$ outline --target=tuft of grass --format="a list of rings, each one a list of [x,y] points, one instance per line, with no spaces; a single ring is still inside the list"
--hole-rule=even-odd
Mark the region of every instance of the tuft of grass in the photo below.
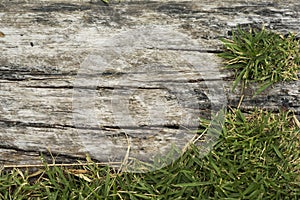
[[[48,165],[34,173],[25,172],[18,169],[0,171],[0,199],[286,199],[300,199],[300,130],[292,112],[273,113],[260,110],[256,110],[246,114],[237,109],[232,109],[226,113],[226,121],[218,141],[211,152],[203,157],[199,156],[201,151],[201,146],[192,146],[176,161],[170,165],[156,171],[145,173],[129,173],[117,171],[110,167],[97,165],[88,158],[88,164],[80,167],[49,167]]]
[[[233,31],[232,39],[221,39],[225,48],[225,52],[219,54],[219,56],[225,59],[225,68],[235,70],[235,80],[233,86],[234,90],[240,82],[243,89],[251,83],[257,83],[259,86],[256,92],[257,95],[273,84],[280,81],[297,80],[297,74],[300,69],[300,43],[299,39],[296,39],[294,34],[290,33],[285,37],[279,34],[267,30],[263,28],[260,30],[248,29],[250,30],[244,30],[238,27],[237,31]]]

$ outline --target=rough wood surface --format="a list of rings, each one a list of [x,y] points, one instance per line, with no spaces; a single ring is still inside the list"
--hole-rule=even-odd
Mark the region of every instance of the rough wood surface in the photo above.
[[[230,37],[230,31],[239,24],[243,25],[262,26],[284,34],[290,31],[300,33],[300,4],[298,0],[269,2],[261,1],[163,1],[129,1],[123,0],[119,3],[112,3],[108,6],[98,1],[68,1],[64,0],[46,1],[26,1],[14,0],[0,3],[0,94],[0,164],[40,164],[40,153],[51,161],[50,151],[58,162],[73,162],[84,158],[87,152],[97,161],[121,161],[127,156],[143,160],[151,160],[158,154],[165,154],[175,145],[182,149],[193,136],[191,130],[197,129],[199,116],[208,117],[224,105],[237,106],[241,94],[230,92],[232,73],[220,69],[221,61],[216,55],[222,48],[219,37]],[[251,98],[251,88],[248,89],[242,107],[246,109],[257,107],[275,110],[282,108],[291,109],[300,117],[300,81],[295,81],[277,85],[255,98]]]

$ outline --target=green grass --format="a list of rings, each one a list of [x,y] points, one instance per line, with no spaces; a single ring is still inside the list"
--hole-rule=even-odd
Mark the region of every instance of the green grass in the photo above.
[[[192,147],[171,165],[157,171],[142,174],[134,173],[118,173],[108,166],[104,167],[93,164],[76,168],[51,167],[47,166],[33,174],[16,169],[1,172],[0,181],[0,199],[300,199],[300,159],[299,155],[300,141],[300,134],[293,113],[289,112],[272,113],[258,110],[244,115],[240,110],[231,109],[227,114],[225,124],[218,142],[210,153],[204,157],[198,156],[202,146]]]
[[[273,84],[282,81],[297,80],[297,74],[300,69],[300,40],[295,38],[295,35],[290,33],[285,37],[281,35],[264,29],[260,30],[248,29],[250,30],[245,30],[238,28],[233,34],[232,39],[221,39],[225,47],[225,52],[219,54],[219,56],[225,59],[225,68],[235,70],[235,79],[233,89],[235,89],[239,83],[242,83],[242,89],[254,83],[259,85],[256,94],[260,93]]]
[[[206,156],[200,156],[205,149],[201,149],[201,145],[192,146],[177,160],[168,166],[156,171],[145,173],[139,173],[119,172],[108,166],[101,166],[94,163],[87,157],[88,165],[62,167],[58,165],[51,166],[46,165],[33,173],[32,169],[22,170],[17,168],[0,170],[0,199],[116,199],[296,199],[300,199],[300,123],[292,112],[288,111],[276,113],[260,110],[244,113],[238,109],[229,108],[218,141],[211,151]],[[254,82],[260,85],[257,94],[267,87],[277,82],[296,79],[300,61],[299,54],[299,41],[291,34],[286,37],[265,30],[259,31],[246,31],[238,29],[231,40],[222,40],[227,50],[219,56],[226,58],[226,68],[235,70],[236,79],[234,83],[234,89],[241,81],[243,88]],[[204,120],[202,126],[205,130],[209,124]]]

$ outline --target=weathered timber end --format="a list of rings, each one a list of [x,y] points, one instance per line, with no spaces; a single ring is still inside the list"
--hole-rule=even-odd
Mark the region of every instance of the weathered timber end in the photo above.
[[[13,0],[0,2],[0,164],[8,165],[39,164],[41,152],[50,163],[53,155],[57,163],[69,163],[84,159],[87,152],[94,159],[100,161],[121,161],[125,158],[135,158],[146,161],[151,160],[158,154],[166,154],[174,145],[181,149],[191,140],[198,125],[198,117],[208,118],[223,106],[237,106],[241,95],[238,91],[230,92],[233,74],[220,68],[222,60],[215,55],[222,50],[221,37],[230,37],[232,29],[238,25],[259,27],[264,26],[269,29],[285,34],[289,32],[300,33],[300,4],[299,0],[281,1],[254,1],[217,0],[173,1],[123,0],[119,3],[113,2],[108,6],[99,1],[87,0],[69,1],[65,0],[31,1]],[[299,120],[300,113],[300,81],[293,81],[276,85],[257,97],[252,98],[253,88],[247,89],[241,108],[250,110],[256,107],[277,111],[282,108],[294,111]]]

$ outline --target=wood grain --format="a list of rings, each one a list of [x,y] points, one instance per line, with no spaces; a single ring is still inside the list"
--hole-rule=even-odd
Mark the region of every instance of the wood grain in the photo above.
[[[124,0],[119,3],[113,2],[108,6],[98,1],[67,1],[63,0],[47,1],[25,1],[15,0],[0,3],[0,52],[0,164],[39,164],[41,152],[47,161],[52,162],[51,152],[57,162],[68,163],[83,159],[88,152],[94,159],[100,161],[123,161],[130,145],[130,158],[150,161],[160,154],[165,155],[174,145],[181,149],[191,140],[198,125],[198,117],[209,118],[224,105],[237,106],[241,93],[230,91],[233,78],[231,72],[221,69],[222,60],[215,55],[223,50],[219,38],[230,37],[231,30],[238,25],[264,27],[284,34],[290,32],[300,33],[300,4],[297,0],[268,2],[262,1],[154,1]],[[256,107],[277,111],[282,108],[293,110],[299,119],[300,113],[300,81],[295,81],[276,85],[257,97],[252,98],[253,88],[247,88],[242,108],[247,110]]]

